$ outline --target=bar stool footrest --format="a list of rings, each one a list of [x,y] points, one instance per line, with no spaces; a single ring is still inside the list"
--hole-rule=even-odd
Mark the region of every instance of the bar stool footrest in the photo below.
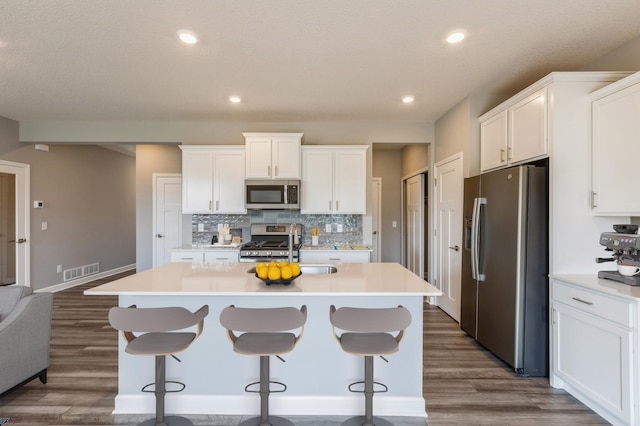
[[[192,426],[194,425],[192,421],[184,417],[178,416],[165,416],[165,424],[172,426]],[[136,425],[139,426],[157,426],[157,419],[153,418]]]
[[[269,381],[269,384],[275,384],[283,387],[282,388],[281,390],[271,390],[271,387],[269,390],[270,393],[281,393],[286,391],[288,387],[284,383],[276,381]],[[258,382],[254,382],[249,384],[245,386],[245,392],[252,393],[260,393],[260,390],[250,390],[249,388],[256,385],[260,385],[260,384],[259,380]]]
[[[364,385],[366,381],[357,381],[348,385],[348,390],[353,393],[365,393],[365,390],[353,390],[352,387],[356,385]],[[378,382],[373,381],[373,384],[382,387],[382,390],[373,390],[373,393],[383,393],[388,392],[388,388],[385,384]]]
[[[176,390],[169,390],[165,389],[166,394],[167,393],[174,393],[181,392],[187,387],[184,383],[176,381],[165,381],[165,385],[167,384],[171,384],[180,385],[181,387],[180,389]],[[155,388],[151,390],[146,389],[150,387],[155,387],[156,383],[150,383],[146,385],[141,389],[142,392],[151,393],[156,393]]]
[[[375,416],[373,418],[373,423],[366,423],[366,416],[359,416],[353,417],[348,419],[341,424],[341,426],[394,426],[392,423],[385,419]]]

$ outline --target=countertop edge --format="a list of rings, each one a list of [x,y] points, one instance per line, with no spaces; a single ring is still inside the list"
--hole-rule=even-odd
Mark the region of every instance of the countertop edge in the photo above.
[[[610,295],[632,300],[638,302],[640,301],[640,286],[633,286],[605,279],[598,278],[596,274],[552,274],[548,277],[554,280],[563,281],[575,285],[602,292]]]

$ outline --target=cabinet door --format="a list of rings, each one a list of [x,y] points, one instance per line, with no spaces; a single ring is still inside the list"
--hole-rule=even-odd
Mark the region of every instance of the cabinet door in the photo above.
[[[252,137],[245,140],[246,154],[246,179],[270,179],[272,175],[271,162],[271,138],[265,137]]]
[[[332,162],[333,154],[331,150],[325,149],[314,149],[310,150],[303,150],[302,155],[301,208],[301,213],[331,213],[333,209],[333,166]]]
[[[519,163],[542,157],[547,155],[546,106],[546,89],[542,89],[517,103],[509,109],[509,142],[507,150],[507,159],[509,163]]]
[[[300,143],[301,141],[299,137],[292,137],[288,138],[282,137],[272,139],[272,177],[279,179],[300,179]]]
[[[220,150],[215,152],[214,169],[214,213],[245,213],[245,194],[244,187],[245,173],[244,169],[245,163],[245,154],[244,149],[231,149],[229,150]]]
[[[554,303],[552,307],[552,372],[574,389],[588,398],[612,415],[626,423],[630,425],[633,401],[631,388],[632,332],[625,328],[614,325],[598,317],[583,313],[560,303]]]
[[[500,167],[507,164],[507,112],[503,111],[495,116],[481,123],[481,170],[482,172]]]
[[[182,209],[184,214],[193,213],[212,213],[213,189],[213,153],[209,150],[183,150],[182,155],[182,172],[183,192],[182,190],[183,204]]]
[[[631,86],[593,102],[592,107],[592,172],[593,212],[599,214],[626,215],[634,216],[640,213],[640,199],[637,195],[637,172],[640,159],[640,144],[638,138],[640,134],[640,83]]]
[[[366,156],[364,150],[338,150],[335,152],[334,165],[334,204],[333,209],[334,213],[345,214],[366,214]]]

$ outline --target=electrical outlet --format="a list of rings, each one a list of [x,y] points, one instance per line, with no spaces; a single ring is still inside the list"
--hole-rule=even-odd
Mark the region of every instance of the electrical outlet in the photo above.
[[[57,273],[61,273],[62,271],[62,265],[57,265],[56,270]]]
[[[338,233],[342,233],[343,231],[343,224],[336,224],[336,228]]]
[[[41,228],[44,232],[45,231],[48,229],[48,223],[46,222],[42,222],[41,224]]]
[[[325,227],[325,232],[327,233],[331,233],[332,231],[332,225],[330,224],[326,224]]]
[[[199,223],[198,226],[198,232],[204,232],[204,225],[203,223]]]

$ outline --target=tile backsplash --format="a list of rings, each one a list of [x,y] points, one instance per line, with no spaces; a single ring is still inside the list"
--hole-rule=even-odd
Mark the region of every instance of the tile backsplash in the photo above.
[[[304,245],[311,245],[311,238],[310,229],[315,228],[320,229],[319,245],[339,245],[362,244],[363,240],[362,233],[362,215],[319,215],[301,214],[297,211],[273,210],[252,210],[246,215],[218,215],[196,214],[192,215],[192,244],[210,244],[213,235],[217,233],[217,227],[218,223],[228,224],[231,229],[241,230],[243,242],[251,240],[250,227],[251,223],[301,223],[303,227],[302,241]],[[326,224],[331,224],[332,232],[328,234],[325,230]],[[337,233],[337,224],[342,224],[343,232]],[[199,226],[203,227],[204,231],[198,231]]]

